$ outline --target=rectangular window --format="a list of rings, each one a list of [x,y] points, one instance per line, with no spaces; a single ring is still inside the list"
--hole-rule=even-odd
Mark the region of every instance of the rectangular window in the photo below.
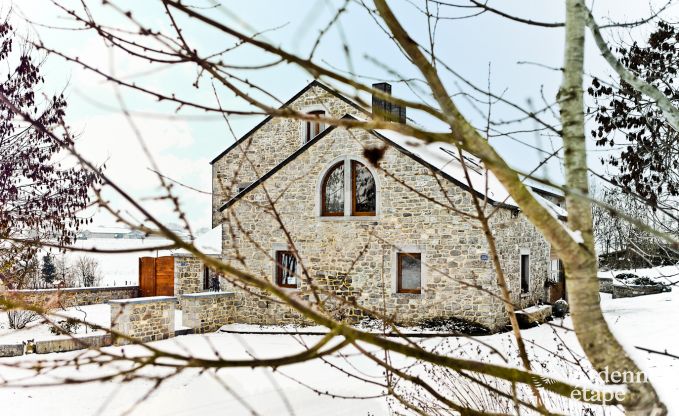
[[[397,256],[397,273],[397,291],[400,293],[408,293],[421,294],[421,253],[398,253]]]
[[[276,251],[276,284],[281,287],[297,288],[296,268],[297,260],[292,251]]]
[[[203,290],[208,291],[206,290],[210,290],[210,283],[211,285],[210,276],[210,272],[208,268],[206,267],[204,267],[203,274]]]
[[[306,121],[305,126],[305,144],[311,140],[319,134],[323,129],[321,123],[313,121]],[[307,114],[311,115],[315,115],[321,117],[325,116],[325,112],[321,110],[316,111],[312,111]]]
[[[520,268],[521,266],[520,274],[521,272],[521,292],[526,294],[529,290],[529,272],[530,262],[528,254],[521,254],[521,263]]]

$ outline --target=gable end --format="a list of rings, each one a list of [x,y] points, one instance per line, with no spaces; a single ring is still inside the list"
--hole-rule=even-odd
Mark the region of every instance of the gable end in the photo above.
[[[307,91],[314,87],[318,87],[322,89],[367,115],[370,115],[370,112],[331,88],[323,84],[316,80],[314,80],[302,89],[282,105],[278,109],[282,109],[287,107],[303,95]],[[268,122],[274,118],[272,115],[269,115],[241,137],[235,142],[223,151],[210,162],[211,166],[227,154],[234,148],[251,136],[259,129]]]

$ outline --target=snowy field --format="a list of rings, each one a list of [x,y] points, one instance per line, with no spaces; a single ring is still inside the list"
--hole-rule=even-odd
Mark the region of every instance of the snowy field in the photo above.
[[[276,372],[266,369],[223,369],[218,372],[210,371],[187,370],[170,377],[167,369],[156,368],[148,369],[148,374],[167,374],[163,384],[148,397],[144,396],[153,388],[149,380],[138,380],[127,383],[111,382],[51,387],[17,388],[10,387],[0,388],[0,415],[121,415],[129,410],[131,415],[241,415],[250,414],[273,415],[285,414],[306,415],[380,415],[393,414],[385,397],[378,397],[382,392],[381,388],[349,377],[344,373],[319,360],[309,362],[281,367]],[[602,307],[610,326],[652,381],[673,415],[679,415],[679,382],[676,378],[679,360],[642,351],[637,346],[679,355],[679,335],[674,326],[674,317],[679,316],[679,289],[669,293],[614,300],[602,293]],[[215,351],[228,358],[271,357],[296,353],[304,349],[303,344],[310,344],[318,340],[320,336],[307,336],[217,333],[205,336],[191,335],[154,343],[157,348],[204,357],[214,357]],[[555,359],[557,355],[575,363],[582,355],[573,332],[558,327],[571,328],[570,318],[523,331],[540,372],[582,384],[588,384],[587,379],[577,365]],[[469,338],[453,337],[415,339],[421,347],[455,356],[501,362],[496,355]],[[344,348],[341,355],[328,359],[333,364],[369,380],[382,381],[381,369],[351,348]],[[0,378],[14,381],[30,374],[12,365],[30,365],[38,360],[60,360],[74,357],[83,352],[71,352],[0,359]],[[508,355],[514,349],[510,335],[506,333],[478,338]],[[78,378],[100,375],[112,370],[111,366],[91,368],[84,366],[80,370],[60,369],[58,375]],[[104,350],[113,353],[138,354],[140,346],[122,348],[110,347]],[[233,330],[267,331],[271,328],[236,325],[227,327]],[[309,386],[336,395],[362,398],[345,399],[319,395]],[[402,357],[392,356],[393,364],[400,366],[413,364]],[[53,380],[47,375],[27,379],[29,384]],[[564,414],[582,414],[575,407],[560,408]],[[607,414],[619,414],[616,410]]]
[[[36,341],[40,340],[53,339],[58,336],[49,331],[52,325],[42,318],[28,324],[25,328],[18,330],[9,329],[9,325],[8,318],[6,313],[0,313],[0,344],[9,344],[25,342],[31,340]],[[107,304],[92,305],[73,307],[55,311],[48,319],[54,323],[58,323],[70,317],[77,319],[102,328],[110,328],[110,306]],[[94,330],[83,324],[72,333],[78,335],[92,335],[105,333],[105,330]],[[182,324],[182,310],[175,310],[175,329],[187,329]]]

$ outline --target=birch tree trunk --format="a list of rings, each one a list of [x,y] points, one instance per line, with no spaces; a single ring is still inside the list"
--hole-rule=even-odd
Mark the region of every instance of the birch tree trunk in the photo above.
[[[610,331],[600,308],[596,258],[590,201],[577,195],[589,195],[586,144],[585,140],[583,100],[583,73],[586,12],[580,0],[566,0],[566,13],[564,75],[558,97],[563,128],[564,154],[567,188],[575,193],[568,193],[566,198],[569,227],[582,237],[580,253],[561,253],[568,278],[566,282],[570,296],[573,325],[580,344],[595,369],[600,373],[640,374],[640,370]],[[627,415],[665,415],[667,411],[649,381],[628,384],[629,392],[624,402]]]

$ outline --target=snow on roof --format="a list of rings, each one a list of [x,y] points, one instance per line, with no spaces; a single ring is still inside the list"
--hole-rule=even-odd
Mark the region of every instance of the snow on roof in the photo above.
[[[378,129],[376,132],[460,183],[467,186],[469,182],[465,175],[458,148],[450,143],[442,142],[427,143],[422,140],[390,130]],[[518,205],[493,173],[485,168],[481,160],[467,152],[461,151],[469,175],[472,188],[480,194],[485,195],[493,201],[518,208]],[[562,208],[536,193],[532,192],[533,188],[559,195],[559,190],[540,183],[527,177],[522,177],[522,181],[527,185],[538,202],[546,208],[557,218],[567,218],[567,212]]]
[[[546,208],[550,211],[552,215],[558,219],[567,217],[567,212],[561,207],[555,204],[549,200],[536,193],[531,191],[536,200],[542,204]]]
[[[196,248],[205,254],[221,254],[222,250],[222,241],[221,226],[217,226],[211,230],[197,237],[193,242]],[[189,253],[185,250],[176,250],[176,252],[183,253]]]
[[[548,193],[563,197],[566,195],[560,188],[548,185],[525,175],[521,175],[522,181],[527,185],[536,190],[542,191]]]

